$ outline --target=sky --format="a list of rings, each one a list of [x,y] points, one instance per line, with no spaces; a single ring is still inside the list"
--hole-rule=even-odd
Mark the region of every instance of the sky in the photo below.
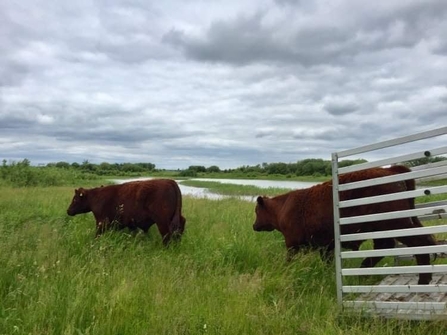
[[[183,169],[191,165],[216,166],[227,168],[276,162],[295,162],[309,158],[332,159],[330,153],[447,126],[447,0],[386,0],[364,1],[332,0],[238,0],[213,1],[79,0],[75,1],[43,0],[1,0],[0,5],[0,159],[18,161],[26,158],[36,165],[62,161],[71,163],[87,161],[94,163],[151,162],[161,169]],[[426,144],[404,149],[406,154],[429,146],[440,147],[445,137]],[[360,157],[375,160],[374,154]]]

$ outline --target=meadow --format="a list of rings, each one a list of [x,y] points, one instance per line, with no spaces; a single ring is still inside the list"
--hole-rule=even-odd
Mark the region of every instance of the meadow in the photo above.
[[[58,186],[46,187],[18,187],[2,186],[0,194],[0,334],[98,334],[102,335],[133,334],[340,334],[446,334],[447,321],[418,322],[365,318],[360,315],[345,317],[336,305],[334,266],[321,261],[317,252],[300,252],[290,264],[286,262],[283,238],[278,232],[257,233],[252,230],[254,218],[254,204],[234,198],[219,200],[197,199],[184,196],[183,213],[187,220],[185,233],[181,242],[164,248],[156,226],[152,227],[147,235],[140,233],[133,235],[126,231],[109,232],[94,240],[94,221],[92,213],[70,217],[65,213],[73,194],[73,187]]]

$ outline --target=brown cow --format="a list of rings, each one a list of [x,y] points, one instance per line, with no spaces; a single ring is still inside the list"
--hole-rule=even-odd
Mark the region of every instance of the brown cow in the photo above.
[[[155,180],[137,181],[89,189],[80,188],[75,190],[75,194],[67,211],[68,215],[73,216],[77,214],[92,212],[96,220],[96,236],[100,235],[107,229],[113,227],[120,229],[127,227],[132,230],[139,228],[146,232],[155,222],[166,246],[172,237],[180,238],[184,230],[185,218],[181,215],[182,203],[182,198],[180,190],[176,182],[169,179],[153,179]]]
[[[252,228],[256,231],[270,231],[277,229],[284,235],[287,249],[289,250],[289,256],[303,246],[308,246],[333,250],[334,242],[333,210],[332,201],[332,182],[328,181],[310,188],[293,191],[272,198],[264,197],[257,197],[256,220]],[[423,226],[417,218],[402,218],[396,219],[348,225],[341,226],[343,234],[419,227]],[[414,199],[404,199],[380,203],[364,205],[341,209],[340,217],[348,217],[410,209],[414,209]],[[407,181],[397,182],[340,192],[340,200],[354,199],[392,193],[414,189],[414,180]],[[394,166],[389,168],[376,168],[340,175],[339,182],[341,184],[382,177],[411,171],[404,166]],[[411,247],[437,244],[432,235],[421,235],[417,236],[399,237],[395,239]],[[374,248],[389,248],[394,247],[394,239],[390,238],[374,240]],[[430,265],[430,257],[427,253],[423,255],[416,255],[417,263],[421,265]],[[374,257],[363,260],[362,266],[374,266],[382,257]],[[431,274],[419,274],[419,284],[428,284],[431,279]],[[358,248],[359,243],[355,242],[343,245],[343,247]]]

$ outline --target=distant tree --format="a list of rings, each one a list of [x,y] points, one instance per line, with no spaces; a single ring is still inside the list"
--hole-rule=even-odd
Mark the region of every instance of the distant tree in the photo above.
[[[206,171],[210,173],[216,172],[220,172],[220,168],[218,166],[214,165],[209,167],[208,167]]]
[[[70,164],[66,162],[60,161],[61,162],[57,162],[55,165],[55,167],[59,168],[63,168],[66,169],[70,168]]]
[[[319,176],[328,174],[327,173],[328,167],[330,167],[330,162],[326,160],[320,159],[306,159],[302,161],[298,161],[296,164],[295,174],[300,176],[304,176],[319,175]]]
[[[142,167],[136,164],[128,163],[124,163],[122,166],[122,171],[127,172],[142,172],[145,170]]]
[[[107,171],[112,169],[112,165],[106,162],[102,162],[101,164],[100,162],[98,169],[103,171]]]
[[[29,167],[31,164],[30,160],[29,160],[26,158],[24,159],[23,160],[18,162],[17,164],[23,167]]]
[[[84,160],[81,165],[81,169],[83,170],[90,171],[92,172],[96,170],[96,166],[88,161],[89,160]]]
[[[189,165],[188,170],[190,170],[198,172],[206,172],[206,168],[203,166],[196,166],[192,165],[194,166],[190,166]]]
[[[155,164],[149,163],[136,163],[136,165],[137,165],[143,169],[144,170],[151,171],[155,169]]]
[[[289,173],[289,168],[287,164],[285,163],[272,163],[268,165],[267,169],[267,173],[270,174],[284,174],[284,175]]]
[[[179,173],[180,176],[185,177],[196,177],[197,175],[197,171],[192,169],[188,169],[190,168],[183,170]]]

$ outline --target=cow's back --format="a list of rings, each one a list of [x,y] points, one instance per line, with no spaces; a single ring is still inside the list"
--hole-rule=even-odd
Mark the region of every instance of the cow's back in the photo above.
[[[120,204],[121,202],[126,210],[126,206],[132,210],[135,215],[144,213],[156,216],[154,219],[159,219],[166,216],[172,216],[178,203],[178,197],[177,190],[178,186],[173,180],[165,179],[155,179],[153,180],[149,180],[129,182],[121,185],[119,196]]]
[[[287,194],[287,199],[280,210],[281,214],[281,223],[285,231],[290,234],[302,236],[304,243],[309,243],[319,245],[324,245],[330,243],[333,239],[333,204],[332,181],[328,181],[309,188],[292,191]],[[340,200],[347,200],[393,193],[407,190],[410,183],[403,181],[345,191],[340,192]],[[394,201],[376,204],[359,206],[343,209],[341,211],[341,216],[346,217],[364,215],[399,210],[409,209],[409,202],[405,200]],[[409,171],[407,167],[385,168],[376,168],[340,175],[339,182],[341,184],[356,182],[364,180],[388,176]],[[351,225],[343,228],[349,231],[354,231],[359,229],[359,225]]]

